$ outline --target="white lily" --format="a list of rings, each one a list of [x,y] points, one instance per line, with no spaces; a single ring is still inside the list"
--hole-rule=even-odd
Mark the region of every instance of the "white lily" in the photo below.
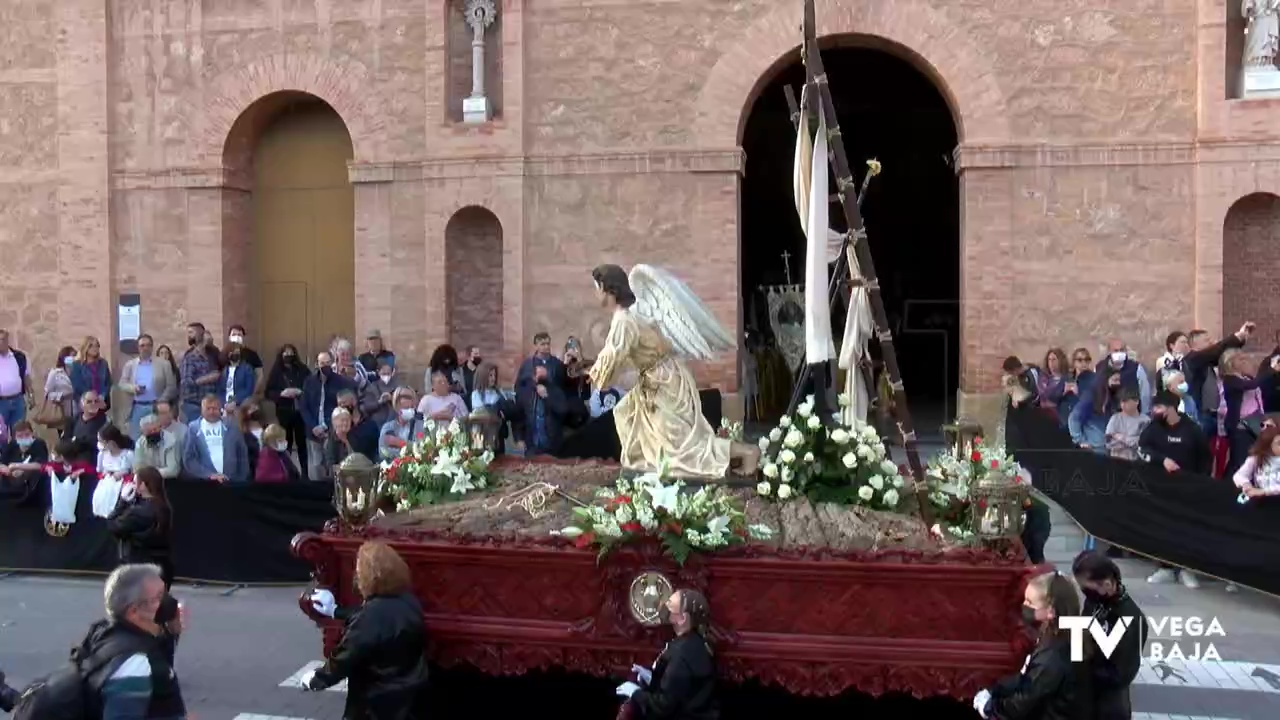
[[[728,516],[722,515],[711,519],[708,523],[707,528],[707,532],[713,534],[720,535],[728,531],[730,520]]]
[[[678,507],[679,493],[680,488],[678,484],[673,484],[650,489],[650,495],[652,499],[652,506],[656,509],[664,509],[675,515]]]

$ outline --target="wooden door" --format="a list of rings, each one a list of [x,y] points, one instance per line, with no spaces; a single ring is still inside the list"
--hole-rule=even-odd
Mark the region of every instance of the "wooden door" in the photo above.
[[[265,129],[255,150],[253,199],[254,229],[252,312],[262,355],[271,357],[284,342],[295,344],[303,356],[311,361],[335,333],[349,337],[354,334],[354,192],[348,180],[347,163],[352,156],[351,142],[343,121],[329,106],[315,99],[290,105]]]

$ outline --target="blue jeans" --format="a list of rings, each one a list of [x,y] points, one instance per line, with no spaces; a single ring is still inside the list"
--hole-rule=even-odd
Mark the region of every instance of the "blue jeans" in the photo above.
[[[137,440],[141,434],[140,425],[141,419],[155,412],[155,402],[144,402],[140,403],[135,401],[132,406],[131,412],[128,420],[129,430],[129,434],[132,439]]]
[[[0,399],[0,417],[3,417],[4,422],[10,433],[15,423],[25,419],[27,409],[25,397],[22,394],[15,397],[4,399]]]

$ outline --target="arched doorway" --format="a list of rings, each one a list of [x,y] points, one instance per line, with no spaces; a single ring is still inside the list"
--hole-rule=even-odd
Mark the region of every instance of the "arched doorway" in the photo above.
[[[1226,213],[1223,230],[1223,329],[1228,332],[1248,320],[1256,321],[1260,346],[1269,349],[1280,339],[1280,310],[1275,306],[1276,278],[1280,272],[1280,198],[1270,193],[1254,193],[1237,200]]]
[[[863,204],[864,219],[909,398],[916,408],[929,413],[924,428],[950,414],[959,379],[960,321],[959,185],[952,159],[959,138],[952,110],[934,82],[920,70],[910,51],[874,37],[846,35],[822,38],[822,55],[855,181],[861,183],[869,159],[879,159],[884,169],[872,182]],[[798,99],[805,73],[797,51],[777,65],[762,86],[743,125],[742,145],[747,157],[741,196],[741,286],[745,327],[769,336],[769,321],[762,287],[788,283],[787,264],[791,283],[802,283],[804,244],[792,198],[792,168],[796,136],[783,88],[792,87]],[[845,230],[843,213],[834,201],[830,213],[833,228]],[[837,332],[843,326],[844,311],[832,313]]]
[[[249,329],[264,355],[273,354],[282,343],[294,343],[306,357],[314,357],[334,335],[353,336],[355,305],[354,191],[349,181],[347,163],[353,156],[352,141],[344,121],[331,106],[313,95],[285,91],[261,98],[243,113],[229,136],[225,153],[228,169],[238,173],[249,188],[250,244],[247,257]]]
[[[445,237],[446,274],[449,333],[450,341],[461,353],[471,346],[478,346],[483,353],[495,358],[503,349],[503,240],[501,223],[492,212],[480,206],[467,206],[453,215],[446,226]]]

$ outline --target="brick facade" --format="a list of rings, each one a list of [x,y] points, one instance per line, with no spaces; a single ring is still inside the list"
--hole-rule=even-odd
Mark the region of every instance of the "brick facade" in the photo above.
[[[501,227],[500,278],[484,281],[502,313],[487,326],[493,356],[514,363],[535,328],[599,343],[607,320],[591,312],[588,268],[601,261],[667,263],[683,275],[730,328],[739,324],[738,228],[742,124],[757,90],[798,43],[800,0],[675,0],[660,3],[605,0],[502,0],[489,77],[502,113],[481,128],[457,123],[457,92],[469,85],[467,34],[450,0],[336,0],[322,4],[240,0],[139,3],[120,0],[21,0],[0,25],[0,247],[0,324],[46,369],[58,345],[92,332],[114,347],[116,295],[140,292],[144,327],[172,345],[189,319],[222,328],[247,316],[246,241],[253,224],[247,170],[257,129],[269,119],[273,93],[298,90],[327,101],[344,120],[353,142],[356,331],[379,328],[410,367],[421,368],[434,345],[453,338],[447,225],[465,207],[485,208]],[[818,0],[819,30],[888,40],[937,83],[955,110],[960,134],[963,391],[979,394],[994,389],[998,359],[1010,351],[1039,358],[1046,344],[1091,345],[1117,333],[1151,356],[1169,328],[1198,325],[1215,331],[1242,320],[1223,286],[1247,268],[1276,267],[1247,230],[1239,252],[1222,238],[1229,207],[1253,193],[1280,193],[1280,101],[1227,100],[1239,29],[1238,3],[1204,0],[1098,5],[1086,0],[1031,0],[1017,4],[931,0]],[[698,369],[705,382],[735,389],[736,363],[729,357]],[[1242,224],[1267,223],[1264,213],[1250,212]]]

